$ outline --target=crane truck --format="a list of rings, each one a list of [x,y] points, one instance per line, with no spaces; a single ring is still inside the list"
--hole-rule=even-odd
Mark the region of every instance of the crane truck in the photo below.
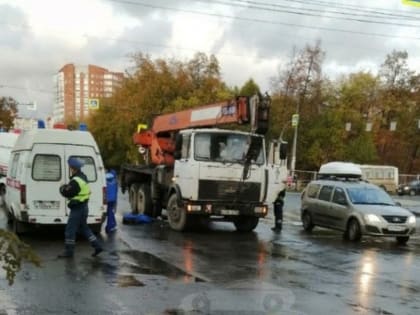
[[[286,143],[281,140],[273,140],[267,150],[264,136],[267,132],[269,121],[269,112],[271,101],[269,96],[256,95],[251,97],[237,97],[232,100],[209,104],[173,113],[156,116],[150,128],[140,124],[133,136],[133,141],[143,156],[146,163],[137,165],[124,164],[121,168],[121,188],[123,193],[128,192],[132,213],[158,217],[165,209],[171,229],[181,231],[209,220],[231,221],[238,231],[251,231],[257,226],[259,219],[267,215],[268,207],[274,200],[278,192],[284,189],[287,175]],[[251,125],[250,131],[226,129],[220,129],[219,125]]]

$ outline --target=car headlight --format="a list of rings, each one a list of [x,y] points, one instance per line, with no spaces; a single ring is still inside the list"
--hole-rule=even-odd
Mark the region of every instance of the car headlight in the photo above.
[[[409,217],[408,220],[408,224],[415,224],[416,223],[416,219],[414,215],[413,215]]]
[[[365,219],[367,222],[368,223],[373,224],[381,222],[380,218],[376,215],[372,214],[367,214],[366,216],[365,214]]]

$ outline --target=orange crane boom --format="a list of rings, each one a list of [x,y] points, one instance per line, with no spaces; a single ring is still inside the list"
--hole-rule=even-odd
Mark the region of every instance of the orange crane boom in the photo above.
[[[240,124],[250,123],[254,125],[257,121],[264,122],[267,127],[269,102],[260,102],[256,99],[241,96],[233,100],[204,105],[199,107],[185,110],[179,112],[159,115],[154,119],[152,127],[148,130],[139,130],[133,136],[133,140],[135,144],[149,151],[151,164],[156,164],[173,165],[174,161],[173,154],[175,147],[174,133],[180,130],[191,128],[197,128],[212,127],[223,124],[237,123]],[[266,130],[266,126],[262,129]]]

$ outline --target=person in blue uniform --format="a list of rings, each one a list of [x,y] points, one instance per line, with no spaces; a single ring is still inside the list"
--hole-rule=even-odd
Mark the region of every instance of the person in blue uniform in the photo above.
[[[91,191],[88,184],[86,175],[81,170],[83,164],[81,160],[71,157],[68,161],[71,176],[69,183],[61,186],[59,190],[62,196],[68,199],[68,206],[70,210],[68,221],[65,230],[65,248],[63,253],[57,256],[60,258],[69,258],[73,257],[77,232],[80,230],[88,240],[94,249],[92,256],[96,256],[101,253],[103,249],[98,240],[89,227],[87,223],[88,211],[88,203]]]
[[[117,199],[118,191],[118,185],[117,176],[115,170],[107,170],[106,177],[107,187],[106,185],[107,199],[107,221],[105,229],[106,233],[111,233],[117,229],[117,225],[115,217]]]

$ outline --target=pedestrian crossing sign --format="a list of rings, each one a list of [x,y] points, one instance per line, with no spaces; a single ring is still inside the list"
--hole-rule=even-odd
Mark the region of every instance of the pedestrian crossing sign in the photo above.
[[[402,2],[403,4],[413,6],[420,7],[420,0],[402,0]]]
[[[89,99],[89,109],[95,110],[99,108],[99,99]]]

